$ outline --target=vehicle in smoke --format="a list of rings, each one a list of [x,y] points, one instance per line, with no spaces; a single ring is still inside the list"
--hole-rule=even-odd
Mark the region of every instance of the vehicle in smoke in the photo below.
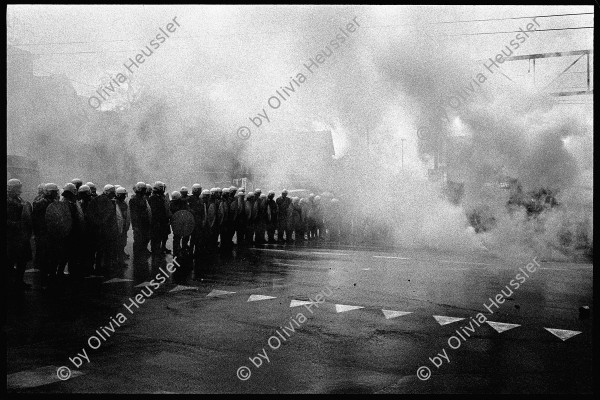
[[[561,204],[556,198],[560,192],[555,188],[542,187],[524,192],[519,179],[510,178],[502,178],[497,182],[484,185],[487,189],[491,189],[492,195],[507,199],[505,204],[508,214],[513,216],[524,215],[524,222],[534,223],[536,231],[543,232],[550,228],[547,224],[548,217],[553,216],[552,211],[560,213],[559,217],[560,223],[556,237],[548,243],[549,246],[570,257],[576,258],[591,259],[593,252],[593,243],[590,217],[579,217],[575,215],[591,215],[591,210],[577,210],[571,209],[575,205],[570,203],[571,207]],[[497,217],[494,210],[488,204],[479,204],[465,209],[468,222],[474,229],[476,233],[487,232],[493,230],[497,222]],[[456,205],[462,204],[464,195],[464,183],[447,181],[444,192],[447,200]]]
[[[507,196],[503,191],[508,191],[508,199],[506,203],[506,208],[511,215],[520,210],[526,210],[527,219],[536,218],[544,211],[559,206],[555,196],[559,192],[555,189],[545,188],[540,188],[527,192],[523,192],[522,187],[518,180],[513,178],[499,180],[499,182],[488,183],[485,186],[492,189],[499,196]],[[466,213],[469,223],[474,229],[476,233],[490,231],[496,224],[496,218],[491,207],[485,204],[480,204],[466,209]],[[445,194],[447,199],[455,205],[459,205],[464,195],[464,183],[446,181]]]

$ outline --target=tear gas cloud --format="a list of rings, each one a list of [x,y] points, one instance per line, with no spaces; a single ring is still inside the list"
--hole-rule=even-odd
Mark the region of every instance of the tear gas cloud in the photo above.
[[[161,180],[173,189],[197,182],[207,187],[219,184],[209,172],[221,172],[262,161],[263,189],[283,190],[295,167],[276,155],[286,154],[286,132],[331,130],[337,160],[347,155],[347,168],[330,189],[345,202],[358,226],[384,227],[392,233],[395,244],[455,251],[488,249],[502,256],[540,254],[556,258],[557,231],[580,220],[587,220],[591,239],[591,204],[575,190],[581,186],[592,186],[592,108],[567,107],[525,85],[514,85],[498,73],[492,74],[455,110],[440,101],[464,89],[484,67],[473,58],[475,45],[483,60],[495,56],[512,34],[468,41],[440,39],[439,27],[424,22],[465,18],[465,8],[401,6],[148,6],[137,16],[138,6],[97,7],[88,19],[69,24],[70,37],[101,38],[94,49],[106,51],[97,57],[53,56],[45,67],[72,80],[97,84],[119,68],[128,52],[108,54],[108,50],[133,50],[152,39],[156,27],[176,15],[181,26],[170,41],[139,69],[119,94],[102,104],[101,113],[84,104],[94,89],[74,83],[82,103],[65,104],[63,90],[48,91],[47,100],[57,105],[28,121],[29,112],[21,100],[35,93],[9,92],[9,128],[19,132],[18,140],[9,141],[9,152],[37,157],[44,179],[64,183],[77,176],[97,184],[118,183],[129,188],[136,182]],[[567,206],[567,211],[547,211],[542,231],[532,223],[506,213],[506,192],[495,191],[485,184],[496,181],[499,173],[520,180],[524,191],[547,187],[559,190],[557,200]],[[265,107],[265,100],[281,87],[288,86],[311,58],[324,49],[342,26],[355,19],[360,27],[313,72],[277,110],[268,110],[270,121],[256,130],[248,119]],[[426,171],[433,166],[433,143],[444,138],[448,179],[465,183],[462,205],[454,205],[445,198],[441,184],[428,181]],[[33,5],[12,8],[18,18],[16,43],[50,38],[54,33],[48,23],[46,37],[27,37],[28,24],[36,24]],[[495,228],[479,235],[468,224],[466,211],[485,204],[497,219]],[[542,32],[531,34],[515,56],[553,50]],[[499,7],[499,13],[523,15],[552,11],[552,7]],[[491,28],[473,30],[517,30],[522,21],[502,21]],[[109,27],[101,27],[93,20],[118,13],[123,18]],[[581,41],[564,35],[559,41],[566,49],[583,48]],[[417,129],[425,124],[436,135],[431,141],[418,140]],[[250,140],[240,140],[235,133],[241,124],[252,128]],[[61,14],[66,8],[58,7],[47,19],[71,18]],[[139,38],[139,43],[108,42],[122,37]],[[399,154],[404,137],[404,170]],[[549,20],[538,20],[541,29]],[[443,107],[447,118],[439,118]],[[40,64],[33,62],[36,74]]]

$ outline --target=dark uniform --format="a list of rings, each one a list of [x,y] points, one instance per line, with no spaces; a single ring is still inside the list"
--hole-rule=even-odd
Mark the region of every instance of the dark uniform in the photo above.
[[[202,201],[200,197],[201,191],[199,190],[193,191],[191,196],[189,196],[188,205],[189,210],[192,214],[194,218],[194,230],[192,233],[190,240],[190,249],[195,255],[197,250],[196,248],[198,241],[198,235],[200,231],[200,225],[201,213],[203,209]]]
[[[237,200],[235,196],[236,190],[234,187],[231,187],[229,195],[229,210],[228,214],[227,221],[228,230],[226,244],[227,242],[230,249],[233,247],[233,237],[235,234],[235,230],[236,208]]]
[[[206,256],[209,252],[210,229],[209,224],[210,193],[208,190],[204,190],[200,198],[200,218],[198,228],[198,246],[199,248],[197,261],[198,260],[202,261],[202,258]],[[199,269],[199,263],[198,266]]]
[[[133,230],[133,245],[134,257],[136,254],[142,257],[147,250],[151,235],[151,223],[152,213],[146,197],[141,190],[132,196],[129,202],[129,208],[131,223]]]
[[[91,275],[93,271],[93,267],[95,258],[94,247],[95,249],[94,240],[94,235],[93,224],[90,218],[89,207],[92,198],[89,192],[85,193],[79,192],[79,197],[78,204],[79,208],[83,214],[83,218],[84,222],[82,227],[83,231],[79,240],[79,244],[77,249],[78,261],[81,267],[81,273],[85,276]]]
[[[269,243],[274,243],[275,241],[274,237],[277,226],[277,217],[278,213],[277,209],[277,205],[274,199],[274,194],[269,194],[267,198],[266,205],[266,226],[268,239]]]
[[[254,235],[256,216],[255,201],[254,197],[253,192],[249,192],[246,199],[245,203],[245,207],[246,227],[245,240],[248,245],[252,245],[254,242]]]
[[[24,281],[24,273],[27,262],[32,259],[31,254],[30,240],[32,231],[31,210],[31,205],[23,200],[17,195],[8,194],[7,199],[7,228],[6,232],[7,242],[7,260],[11,275],[17,288],[25,288],[29,286]]]
[[[291,231],[294,231],[295,239],[296,243],[301,240],[300,235],[302,221],[301,218],[302,216],[298,198],[294,198],[291,204],[288,209],[288,223]],[[291,240],[291,234],[290,237]]]
[[[177,212],[183,210],[189,210],[188,202],[181,197],[177,198],[174,197],[170,202],[169,208],[171,216]],[[173,256],[180,256],[181,252],[182,246],[185,246],[184,237],[178,235],[174,233],[173,242]]]
[[[151,227],[151,250],[154,255],[160,255],[162,249],[161,245],[163,240],[164,234],[169,225],[169,218],[165,207],[164,198],[160,190],[154,189],[148,200],[152,214]]]
[[[230,228],[229,218],[230,206],[228,191],[224,191],[219,205],[218,214],[218,223],[221,245],[220,243],[220,247],[222,251],[228,251],[231,247],[231,240],[229,236]]]
[[[286,236],[285,240],[289,242],[291,241],[291,234],[292,230],[288,223],[288,208],[291,207],[291,199],[288,197],[279,196],[276,201],[278,213],[277,215],[278,229],[278,240],[280,243],[284,241],[284,231]]]
[[[243,246],[245,243],[246,221],[246,212],[245,208],[244,193],[237,191],[235,198],[235,202],[231,206],[233,210],[234,214],[234,227],[236,234],[236,242],[238,246]]]
[[[43,198],[33,203],[33,207],[32,222],[34,235],[36,236],[36,255],[39,259],[41,264],[42,286],[47,286],[49,278],[53,277],[50,271],[55,271],[58,264],[58,253],[57,248],[52,246],[49,233],[47,229],[45,217],[48,206],[57,200],[58,191],[46,192]]]
[[[182,244],[182,248],[190,250],[190,254],[191,253],[193,245],[194,244],[190,243],[191,235],[190,235],[183,237]],[[191,197],[192,196],[188,196],[188,191],[186,187],[182,187],[180,191],[182,200],[185,201],[188,206],[188,211],[189,209],[189,204]]]
[[[207,248],[210,253],[216,252],[218,245],[219,228],[218,225],[218,211],[219,203],[216,191],[211,191],[210,197],[208,202],[207,225],[207,229],[208,239]]]
[[[89,205],[88,209],[95,233],[95,237],[97,241],[97,248],[98,254],[96,268],[96,273],[102,275],[114,273],[116,271],[118,242],[119,234],[116,210],[116,205],[112,198],[114,191],[114,187],[111,195],[104,193],[92,199]]]
[[[265,244],[265,236],[267,221],[267,209],[266,204],[267,200],[266,195],[262,194],[255,199],[254,210],[256,215],[255,220],[255,240],[256,244]]]
[[[71,278],[82,278],[84,273],[83,268],[80,262],[81,257],[78,251],[81,247],[81,241],[84,231],[84,217],[83,212],[80,208],[77,203],[76,195],[69,190],[65,190],[61,201],[68,204],[71,217],[71,230],[62,240],[59,265],[56,274],[59,277],[63,277],[66,265],[68,264],[69,274]]]
[[[171,228],[169,222],[171,217],[170,208],[170,199],[169,195],[166,191],[166,186],[163,186],[162,193],[163,200],[165,209],[167,216],[167,223],[163,227],[163,231],[161,241],[161,248],[164,253],[170,253],[170,250],[166,246],[169,236],[171,233]]]
[[[117,211],[120,211],[121,216],[122,217],[118,218],[119,226],[118,253],[119,261],[122,266],[124,263],[124,257],[126,257],[125,248],[127,244],[127,238],[128,232],[131,226],[131,219],[129,207],[127,203],[124,198],[117,197],[116,202],[118,209]]]

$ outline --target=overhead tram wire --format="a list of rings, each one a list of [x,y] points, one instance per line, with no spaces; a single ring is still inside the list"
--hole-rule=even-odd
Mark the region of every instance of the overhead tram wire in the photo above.
[[[544,15],[521,17],[512,17],[500,18],[482,19],[470,20],[448,21],[442,21],[430,23],[426,25],[445,24],[460,23],[475,22],[494,21],[509,20],[522,19],[543,18],[558,17],[565,16],[588,15],[593,15],[593,12],[588,12],[584,13],[578,13],[560,14]]]

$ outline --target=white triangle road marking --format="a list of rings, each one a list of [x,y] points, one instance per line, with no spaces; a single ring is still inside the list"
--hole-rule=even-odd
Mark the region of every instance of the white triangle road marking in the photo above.
[[[433,315],[434,319],[442,326],[445,325],[462,320],[466,319],[464,318],[453,317],[443,316],[439,316]]]
[[[135,286],[136,288],[150,286],[150,282],[144,282],[140,284]]]
[[[290,307],[296,307],[304,305],[312,304],[312,302],[310,301],[292,300],[291,299]]]
[[[490,321],[486,321],[488,325],[498,332],[499,333],[521,326],[522,325],[515,324],[503,323]]]
[[[193,287],[180,285],[177,285],[176,287],[169,291],[170,292],[182,291],[187,290],[197,290],[197,287]]]
[[[335,306],[337,314],[338,313],[345,312],[357,309],[361,309],[365,307],[359,306],[346,305],[336,304]]]
[[[212,290],[206,297],[213,297],[230,294],[237,293],[235,292],[234,292],[218,290],[214,289],[216,290]]]
[[[264,295],[252,295],[248,298],[247,302],[264,300],[273,299],[277,298],[276,297]]]
[[[382,311],[386,319],[390,319],[406,315],[412,313],[412,312],[397,311],[391,310],[386,310],[382,309]]]
[[[575,331],[558,329],[548,328],[543,328],[545,329],[557,337],[564,341],[581,333],[580,331]]]

